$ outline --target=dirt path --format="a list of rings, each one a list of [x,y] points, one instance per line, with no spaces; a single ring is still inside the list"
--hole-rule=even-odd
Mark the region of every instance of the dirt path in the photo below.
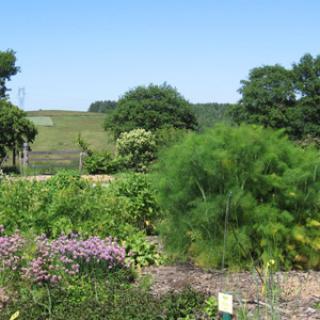
[[[88,181],[95,183],[106,183],[111,181],[115,178],[109,175],[81,175],[81,178]],[[49,175],[39,175],[35,176],[17,177],[12,178],[15,179],[20,179],[32,181],[45,181],[51,178],[53,176]]]
[[[217,295],[218,292],[228,292],[233,294],[236,308],[242,305],[247,307],[251,315],[260,309],[260,319],[266,319],[264,310],[269,308],[263,294],[261,282],[258,276],[252,273],[247,272],[222,274],[224,273],[217,271],[207,272],[201,269],[189,266],[162,266],[158,267],[150,267],[143,270],[142,274],[151,276],[153,280],[152,291],[155,295],[160,295],[169,291],[178,291],[189,285],[199,291],[212,295]],[[320,319],[320,272],[302,272],[293,271],[275,273],[274,277],[278,290],[278,303],[276,303],[276,311],[279,315],[280,319],[290,320],[301,319]],[[319,302],[319,308],[315,307]]]

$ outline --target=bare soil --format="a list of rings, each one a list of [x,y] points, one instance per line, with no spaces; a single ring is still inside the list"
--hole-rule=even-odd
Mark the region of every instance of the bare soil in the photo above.
[[[278,272],[273,275],[275,286],[276,304],[271,304],[267,296],[266,286],[263,285],[259,277],[255,273],[245,272],[233,273],[217,271],[206,271],[192,266],[185,265],[149,267],[142,270],[142,275],[148,275],[152,277],[153,283],[151,289],[154,295],[161,295],[170,291],[178,291],[189,285],[196,290],[211,295],[216,295],[220,292],[227,292],[233,294],[235,305],[235,309],[242,307],[246,308],[251,316],[255,315],[254,319],[284,319],[288,320],[305,319],[320,319],[320,272],[313,271],[303,272],[298,271],[284,272]],[[277,318],[268,317],[267,313],[271,311],[272,305],[274,309],[274,313],[279,315]],[[259,311],[259,317],[256,316]]]

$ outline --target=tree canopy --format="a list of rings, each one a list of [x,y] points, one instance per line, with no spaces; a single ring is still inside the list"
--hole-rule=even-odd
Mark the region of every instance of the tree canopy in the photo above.
[[[285,128],[287,133],[294,138],[300,139],[310,135],[314,137],[320,137],[320,55],[316,57],[306,54],[298,62],[288,69],[278,65],[257,67],[250,71],[248,79],[241,81],[241,87],[239,90],[242,96],[239,106],[233,108],[232,113],[234,119],[239,123],[243,121],[251,123],[256,123],[264,125],[265,127],[280,128]]]
[[[116,109],[109,115],[107,115],[105,123],[105,129],[111,129],[117,138],[123,132],[127,132],[134,129],[141,128],[151,131],[165,127],[171,127],[189,129],[197,129],[197,122],[195,116],[190,108],[189,102],[174,88],[164,83],[160,85],[139,86],[132,90],[127,91],[118,102]]]
[[[110,100],[105,100],[107,101],[96,101],[90,104],[88,111],[89,112],[95,112],[106,113],[112,111],[116,108],[118,102]]]
[[[17,107],[13,105],[7,101],[2,99],[0,102],[0,148],[2,151],[2,156],[5,155],[7,150],[11,150],[13,153],[13,165],[15,165],[15,156],[16,150],[20,149],[24,142],[33,142],[37,134],[37,130],[35,126],[31,121],[26,118],[26,113]]]
[[[12,50],[8,50],[6,51],[0,51],[0,99],[6,97],[6,94],[9,89],[6,86],[6,82],[10,80],[11,76],[15,75],[19,72],[20,68],[16,66],[16,59],[15,52]]]

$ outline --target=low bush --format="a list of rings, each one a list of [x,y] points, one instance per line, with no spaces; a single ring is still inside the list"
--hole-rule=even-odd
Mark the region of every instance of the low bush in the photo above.
[[[280,268],[320,268],[320,249],[319,245],[320,207],[319,200],[320,178],[320,162],[319,153],[313,148],[302,149],[287,139],[281,131],[274,131],[255,126],[245,126],[235,127],[220,125],[201,134],[190,134],[181,142],[162,153],[154,174],[154,185],[159,189],[159,200],[164,213],[162,231],[168,250],[179,258],[190,258],[201,266],[220,267],[224,256],[225,267],[238,268],[247,267],[274,259]],[[227,239],[224,246],[224,235]]]
[[[116,160],[110,152],[102,152],[98,153],[92,153],[84,158],[84,167],[88,172],[90,174],[111,174],[115,173],[121,169],[121,166],[119,161]]]
[[[7,229],[13,231],[17,228],[23,232],[32,232],[36,234],[44,233],[50,237],[55,237],[63,233],[79,232],[84,235],[93,234],[101,236],[110,236],[124,237],[133,230],[147,230],[146,222],[152,222],[157,218],[159,211],[153,192],[146,176],[142,174],[128,174],[120,176],[108,185],[96,184],[81,179],[79,175],[62,172],[44,182],[28,181],[22,179],[14,180],[4,179],[0,185],[0,223],[6,225]]]
[[[152,132],[141,129],[135,129],[128,132],[123,132],[117,140],[116,147],[118,156],[125,158],[126,160],[127,167],[139,172],[146,172],[148,166],[151,161],[155,159],[156,147],[156,143],[155,138]]]

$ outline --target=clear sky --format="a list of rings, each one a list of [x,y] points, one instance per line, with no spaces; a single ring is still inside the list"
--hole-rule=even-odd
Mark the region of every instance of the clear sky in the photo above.
[[[176,87],[190,102],[236,102],[239,98],[237,91],[241,80],[246,78],[251,68],[265,64],[279,63],[288,67],[305,53],[320,54],[320,0],[109,0],[0,0],[0,50],[11,48],[16,51],[21,73],[13,78],[9,85],[12,89],[11,100],[18,105],[18,87],[26,87],[25,110],[54,109],[86,110],[91,102],[98,100],[116,99],[129,89],[142,84],[167,82]]]

